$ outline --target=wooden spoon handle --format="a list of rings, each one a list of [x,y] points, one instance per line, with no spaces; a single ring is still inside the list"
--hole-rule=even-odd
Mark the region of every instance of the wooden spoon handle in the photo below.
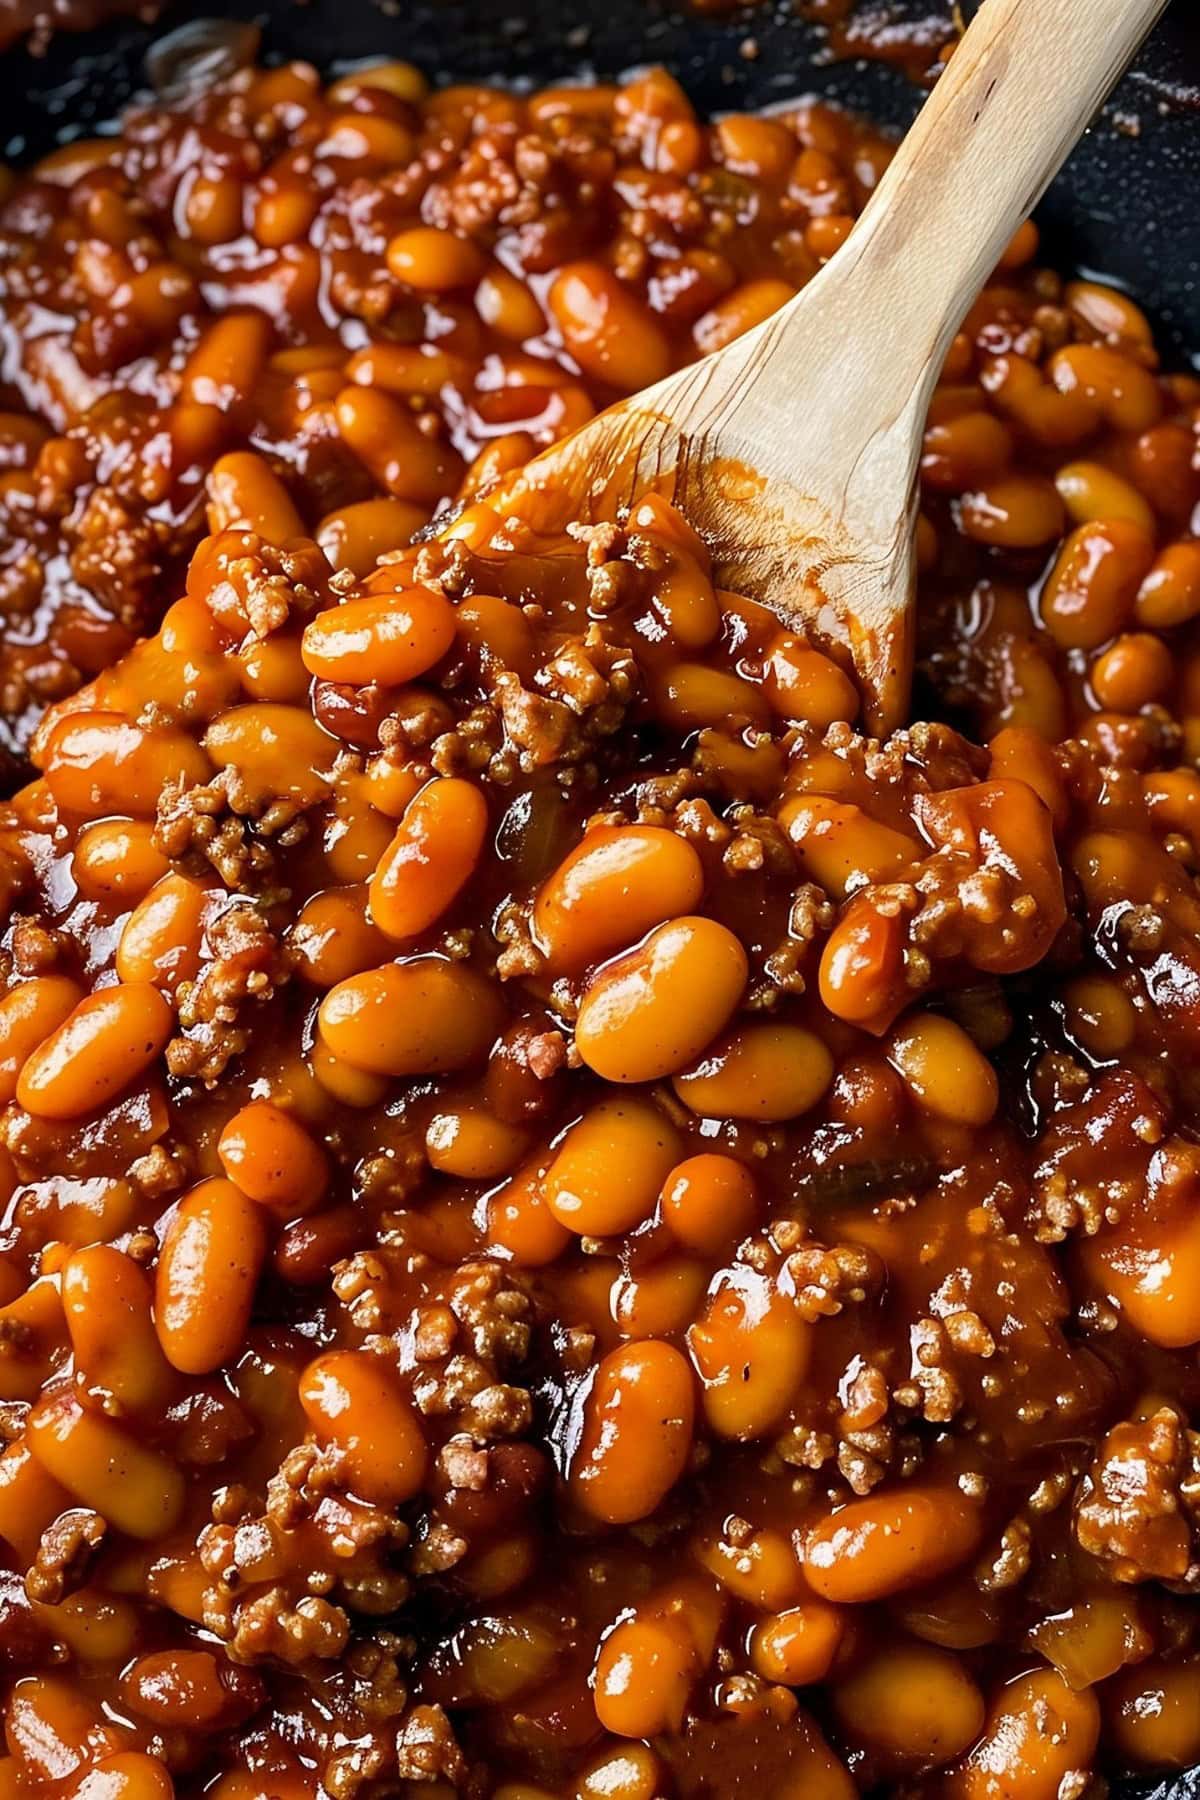
[[[847,280],[867,297],[868,321],[848,312],[847,331],[862,344],[857,325],[886,336],[911,383],[927,360],[936,372],[959,324],[1017,229],[1041,196],[1160,14],[1168,0],[986,0],[901,145],[842,254],[828,270],[833,285]]]

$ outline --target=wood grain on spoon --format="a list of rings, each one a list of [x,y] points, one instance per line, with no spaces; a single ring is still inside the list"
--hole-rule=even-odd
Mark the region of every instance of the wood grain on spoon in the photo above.
[[[843,248],[807,287],[776,314],[723,349],[611,408],[539,457],[488,501],[544,530],[559,530],[570,518],[611,519],[650,488],[672,500],[708,541],[720,584],[757,600],[854,665],[869,727],[883,733],[902,721],[908,710],[913,641],[916,474],[927,406],[950,342],[989,274],[1164,7],[1167,0],[986,0]]]

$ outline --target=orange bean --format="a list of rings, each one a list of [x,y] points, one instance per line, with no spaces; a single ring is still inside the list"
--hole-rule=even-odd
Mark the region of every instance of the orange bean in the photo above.
[[[301,977],[319,987],[330,988],[351,976],[378,965],[388,955],[389,942],[368,917],[368,891],[365,884],[327,889],[306,900],[290,933],[289,943]]]
[[[146,983],[135,983],[100,989],[79,1002],[70,1015],[26,1060],[15,1090],[19,1104],[39,1118],[66,1119],[95,1111],[133,1084],[163,1050],[174,1026],[173,1013],[159,991]]]
[[[383,1356],[356,1350],[334,1350],[319,1357],[305,1368],[300,1380],[300,1399],[310,1426],[321,1441],[333,1444],[346,1456],[352,1489],[369,1503],[387,1507],[402,1504],[420,1491],[428,1465],[428,1450],[419,1417]]]
[[[468,387],[471,380],[471,366],[466,360],[435,344],[426,342],[418,344],[373,344],[355,353],[345,365],[345,376],[366,388],[380,388],[404,396],[437,399],[446,386]]]
[[[622,1337],[639,1339],[666,1336],[685,1329],[700,1308],[708,1281],[709,1268],[696,1257],[664,1254],[643,1270],[617,1275],[610,1290],[610,1314]]]
[[[754,1180],[747,1168],[732,1157],[713,1153],[703,1153],[684,1160],[671,1171],[661,1192],[661,1212],[674,1237],[683,1245],[702,1254],[715,1256],[742,1237],[752,1226],[758,1207]]]
[[[609,1236],[631,1229],[650,1215],[665,1179],[679,1158],[680,1140],[673,1126],[653,1104],[632,1097],[597,1103],[566,1135],[545,1177],[544,1192],[547,1205],[558,1222],[581,1236]]]
[[[536,897],[533,918],[535,934],[552,973],[575,973],[637,939],[664,919],[688,912],[698,901],[703,890],[703,869],[694,847],[673,832],[654,826],[599,826],[588,832],[546,881]]]
[[[1064,293],[1064,301],[1069,310],[1101,339],[1123,338],[1133,344],[1148,346],[1153,342],[1152,330],[1144,312],[1127,295],[1107,285],[1088,281],[1075,281],[1067,284]]]
[[[358,578],[369,576],[383,554],[407,546],[417,531],[427,522],[427,509],[409,501],[388,497],[355,502],[328,514],[320,521],[314,536],[334,570],[348,570]]]
[[[814,794],[798,794],[785,800],[777,816],[792,843],[804,874],[841,900],[865,880],[876,881],[898,880],[922,857],[922,848],[917,839],[867,815],[859,807]]]
[[[371,914],[375,922],[390,938],[402,939],[419,936],[441,918],[471,878],[482,853],[488,825],[488,807],[481,791],[473,782],[453,777],[433,779],[411,800],[369,885]]]
[[[988,745],[991,778],[1005,780],[1022,780],[1038,794],[1059,829],[1066,825],[1070,808],[1065,786],[1056,755],[1040,733],[1027,727],[1011,726],[999,731]]]
[[[114,1528],[140,1540],[158,1540],[173,1530],[182,1515],[186,1494],[184,1479],[178,1466],[163,1453],[140,1443],[132,1433],[97,1411],[83,1407],[68,1391],[60,1390],[43,1396],[30,1411],[27,1428],[30,1448],[43,1468],[81,1503],[101,1513]]]
[[[854,1500],[827,1516],[809,1532],[805,1542],[804,1567],[809,1586],[823,1599],[840,1604],[871,1602],[951,1572],[977,1551],[982,1535],[981,1515],[956,1489],[908,1485],[877,1491],[866,1498]]]
[[[572,1234],[552,1213],[545,1198],[543,1178],[546,1166],[544,1158],[533,1158],[487,1197],[485,1235],[488,1248],[506,1253],[518,1267],[537,1268],[554,1261],[572,1241]]]
[[[0,1397],[7,1400],[33,1400],[62,1359],[66,1336],[58,1275],[58,1262],[66,1253],[64,1248],[54,1253],[44,1251],[42,1259],[43,1273],[0,1310],[7,1341],[7,1351],[0,1363]]]
[[[1003,474],[1012,459],[1014,445],[1012,433],[992,413],[969,409],[941,419],[931,416],[924,435],[921,469],[922,482],[927,489],[954,494],[977,488]]]
[[[79,835],[72,858],[72,873],[81,892],[91,899],[115,899],[136,902],[170,869],[169,860],[153,845],[154,826],[147,820],[106,820],[89,826]]]
[[[1200,542],[1182,541],[1167,546],[1161,550],[1143,580],[1137,594],[1135,609],[1138,623],[1151,630],[1169,629],[1200,615]]]
[[[799,1391],[811,1358],[811,1329],[798,1313],[794,1300],[753,1269],[737,1267],[723,1273],[710,1295],[703,1314],[687,1333],[689,1350],[703,1385],[703,1406],[710,1428],[721,1437],[749,1440],[760,1437],[779,1424]]]
[[[1055,485],[1074,524],[1079,525],[1105,520],[1119,519],[1139,527],[1152,538],[1156,529],[1154,512],[1138,490],[1102,463],[1079,461],[1060,468],[1055,477]]]
[[[323,1091],[343,1105],[358,1109],[378,1107],[387,1096],[387,1082],[382,1076],[363,1071],[335,1056],[319,1037],[311,1049],[308,1060],[312,1075]]]
[[[1163,698],[1169,689],[1174,675],[1174,662],[1167,644],[1160,638],[1149,633],[1126,633],[1116,639],[1093,663],[1089,677],[1093,692],[1101,707],[1109,711],[1135,713],[1145,706]]]
[[[205,780],[212,771],[202,750],[181,731],[166,727],[144,729],[113,713],[84,711],[65,715],[52,730],[46,746],[44,769],[46,782],[56,802],[67,811],[93,817],[105,813],[131,813],[139,817],[153,817],[164,787],[180,781],[186,787]]]
[[[764,677],[764,687],[772,705],[782,717],[824,727],[839,721],[852,721],[858,714],[860,702],[854,683],[833,661],[791,633],[781,633],[768,645]]]
[[[133,1259],[110,1244],[93,1244],[76,1251],[65,1265],[62,1277],[62,1302],[78,1375],[88,1390],[110,1396],[122,1412],[141,1412],[164,1405],[174,1385],[172,1373],[163,1356],[153,1322],[151,1284],[143,1271]]]
[[[561,268],[550,287],[546,301],[567,349],[586,375],[628,394],[647,387],[668,373],[672,360],[669,342],[649,311],[608,269],[596,262],[576,262]]]
[[[990,1708],[982,1737],[957,1770],[946,1777],[946,1793],[955,1800],[1057,1800],[1068,1774],[1090,1768],[1100,1734],[1100,1707],[1092,1691],[1073,1692],[1053,1669],[1036,1669],[1005,1686]]]
[[[498,1118],[481,1106],[461,1105],[441,1109],[433,1115],[426,1129],[425,1146],[431,1167],[462,1180],[487,1180],[508,1173],[519,1160],[528,1144],[528,1133]]]
[[[455,638],[455,614],[445,599],[431,589],[413,585],[400,593],[372,595],[348,601],[315,616],[306,626],[301,648],[306,669],[321,679],[360,685],[375,682],[385,686],[401,685],[425,673],[446,654]]]
[[[1178,1662],[1159,1658],[1123,1672],[1105,1689],[1105,1725],[1122,1760],[1140,1768],[1188,1768],[1200,1758],[1200,1665],[1193,1656]]]
[[[131,1711],[161,1728],[186,1726],[198,1732],[208,1732],[234,1723],[261,1704],[266,1694],[259,1678],[217,1656],[211,1649],[169,1649],[144,1653],[122,1674],[120,1688],[122,1699]]]
[[[796,139],[786,125],[778,121],[745,114],[731,114],[718,121],[714,128],[715,144],[725,166],[756,181],[768,183],[780,181],[792,167],[796,154]]]
[[[1069,1029],[1092,1055],[1106,1060],[1129,1047],[1137,1031],[1137,1012],[1129,996],[1113,977],[1102,975],[1083,975],[1065,985],[1063,992]]]
[[[1051,543],[1061,535],[1064,521],[1063,504],[1052,482],[1041,476],[1014,474],[995,479],[962,496],[961,519],[963,532],[977,542],[1007,549],[1034,549]]]
[[[665,1341],[649,1339],[613,1350],[600,1362],[585,1408],[583,1428],[570,1468],[571,1490],[578,1502],[594,1517],[608,1524],[627,1524],[649,1516],[683,1473],[691,1446],[694,1416],[694,1378],[683,1356]]]
[[[228,709],[208,727],[204,748],[217,766],[234,768],[254,794],[267,802],[289,797],[302,806],[311,806],[328,797],[333,768],[340,748],[339,741],[323,731],[305,707],[267,702],[254,702]]]
[[[585,990],[576,1021],[575,1043],[585,1063],[605,1080],[623,1083],[652,1081],[674,1072],[695,1058],[725,1025],[741,999],[748,976],[748,960],[740,941],[721,923],[703,916],[677,918],[657,928],[641,945],[600,968]]]
[[[250,399],[271,347],[273,326],[265,313],[229,311],[208,325],[191,351],[180,375],[179,398],[182,402],[214,408],[223,413]]]
[[[92,1758],[112,1744],[107,1743],[103,1717],[97,1705],[73,1682],[45,1672],[16,1680],[6,1701],[4,1726],[7,1748],[22,1772],[22,1791],[31,1784],[35,1789],[49,1785],[60,1787],[83,1774]]]
[[[456,490],[463,472],[462,460],[452,448],[420,430],[406,406],[382,391],[349,386],[338,395],[334,408],[338,429],[347,447],[358,457],[380,486],[396,498],[429,506]]]
[[[942,1767],[973,1745],[983,1726],[986,1711],[982,1695],[956,1653],[924,1644],[898,1642],[875,1649],[834,1685],[832,1700],[835,1715],[846,1732],[889,1760],[926,1767]]]
[[[0,1104],[7,1104],[16,1094],[19,1076],[26,1062],[35,1050],[63,1024],[83,998],[83,991],[75,981],[63,975],[44,975],[23,980],[0,998]]]
[[[866,896],[852,899],[842,913],[822,952],[819,974],[820,998],[834,1016],[878,1034],[886,1030],[909,996],[903,965],[905,926],[899,914],[879,911]]]
[[[790,283],[774,277],[762,277],[741,284],[719,300],[693,325],[693,340],[702,355],[712,354],[777,312],[798,291]]]
[[[185,208],[186,231],[180,234],[202,245],[212,245],[226,242],[238,236],[242,228],[243,194],[242,184],[230,176],[210,177],[197,170],[191,185],[181,185],[181,196],[186,193]]]
[[[333,807],[327,815],[322,845],[327,866],[332,876],[341,883],[356,884],[360,879],[370,877],[387,852],[393,833],[391,822],[371,807],[367,779],[362,771],[352,766],[334,771]]]
[[[320,155],[324,158],[337,161],[345,160],[353,169],[366,165],[405,167],[412,159],[416,143],[413,135],[401,122],[380,115],[355,111],[339,114],[330,120],[321,143]]]
[[[994,1070],[959,1024],[933,1012],[906,1019],[892,1035],[887,1058],[901,1076],[920,1109],[949,1122],[978,1127],[987,1124],[994,1115],[999,1101],[999,1086]]]
[[[664,1790],[663,1765],[653,1751],[646,1744],[631,1743],[611,1746],[592,1760],[574,1787],[572,1800],[652,1800]],[[497,1791],[496,1800],[549,1800],[548,1796],[523,1787],[515,1788],[510,1785]]]
[[[307,700],[310,686],[309,675],[303,664],[299,639],[281,632],[266,639],[250,640],[235,652],[242,690],[254,699],[298,707]]]
[[[166,1233],[158,1260],[155,1297],[155,1324],[167,1360],[184,1374],[204,1374],[227,1363],[241,1347],[267,1250],[267,1232],[262,1210],[229,1180],[211,1179],[192,1189],[180,1202]]]
[[[1154,554],[1153,540],[1139,526],[1115,519],[1078,527],[1065,541],[1041,595],[1041,615],[1056,642],[1066,649],[1094,649],[1118,633],[1127,623],[1143,580],[1151,566]]]
[[[787,1024],[753,1023],[737,1029],[717,1044],[696,1065],[676,1075],[673,1085],[678,1098],[693,1112],[704,1117],[753,1119],[775,1121],[797,1117],[817,1106],[832,1082],[834,1062],[824,1042],[805,1027]]]
[[[1162,415],[1163,405],[1158,382],[1150,371],[1116,349],[1101,345],[1076,343],[1057,350],[1049,364],[1050,378],[1059,391],[1065,393],[1081,392],[1099,407],[1106,422],[1119,431],[1142,432],[1155,424]]]
[[[53,1478],[31,1451],[26,1436],[16,1439],[0,1453],[0,1537],[13,1551],[23,1567],[29,1566],[35,1558],[43,1532],[70,1504],[71,1498],[66,1488]]]
[[[739,1532],[736,1543],[723,1536],[703,1536],[693,1545],[693,1553],[702,1566],[728,1591],[744,1603],[760,1611],[777,1611],[800,1600],[806,1591],[804,1581],[792,1542],[786,1533],[765,1526],[746,1538]]]
[[[770,708],[763,689],[728,671],[698,662],[673,662],[657,684],[655,694],[656,710],[661,720],[676,732],[686,734],[698,728],[740,728],[747,723],[765,729],[770,720]]]
[[[1200,1214],[1189,1212],[1179,1219],[1164,1222],[1145,1232],[1105,1232],[1081,1245],[1082,1263],[1094,1285],[1117,1304],[1131,1329],[1154,1344],[1171,1349],[1187,1348],[1200,1341]]]
[[[226,1176],[244,1193],[281,1217],[289,1219],[307,1214],[320,1205],[329,1183],[329,1165],[325,1153],[301,1123],[270,1101],[256,1099],[240,1109],[224,1127],[216,1149]]]
[[[634,1618],[619,1622],[601,1644],[594,1677],[594,1698],[597,1717],[605,1729],[621,1737],[645,1738],[680,1729],[698,1667],[695,1649],[684,1630],[671,1620]]]
[[[320,1032],[329,1051],[352,1067],[371,1074],[397,1076],[442,1073],[464,1068],[483,1059],[503,1024],[504,1005],[495,985],[465,967],[428,956],[367,971],[337,984],[325,997],[319,1015]]]
[[[429,777],[428,766],[410,762],[396,763],[382,753],[370,759],[366,772],[367,782],[366,791],[371,805],[389,819],[400,819],[410,802]]]
[[[115,957],[116,972],[124,983],[148,983],[173,994],[181,982],[193,980],[199,969],[208,896],[202,887],[185,876],[173,872],[164,876],[135,908],[122,931]]]
[[[528,286],[507,271],[497,268],[485,274],[480,281],[474,295],[474,304],[481,319],[490,329],[513,342],[520,344],[541,335],[545,328],[546,322],[542,309]]]
[[[209,529],[214,532],[236,528],[252,530],[274,546],[287,544],[306,535],[304,523],[285,486],[264,458],[251,451],[235,451],[222,456],[213,465],[207,477]]]
[[[793,1687],[805,1686],[823,1680],[830,1670],[844,1637],[846,1616],[843,1611],[816,1600],[807,1601],[769,1616],[756,1625],[750,1640],[750,1656],[753,1667],[766,1680]]]
[[[161,1760],[153,1755],[136,1751],[124,1751],[101,1758],[84,1776],[72,1793],[72,1800],[173,1800],[175,1790],[169,1773]]]
[[[119,1666],[133,1654],[139,1639],[140,1623],[137,1608],[129,1601],[86,1585],[53,1607],[34,1601],[33,1612],[81,1664]]]
[[[435,292],[474,285],[483,274],[487,263],[486,255],[470,239],[431,226],[418,226],[402,232],[392,239],[387,246],[387,262],[392,275],[399,281],[421,292]]]
[[[533,633],[524,614],[518,606],[497,596],[477,595],[462,599],[456,608],[455,619],[460,638],[471,653],[473,660],[482,675],[496,674],[505,669],[515,670],[525,682],[532,678],[536,665],[536,648]]]

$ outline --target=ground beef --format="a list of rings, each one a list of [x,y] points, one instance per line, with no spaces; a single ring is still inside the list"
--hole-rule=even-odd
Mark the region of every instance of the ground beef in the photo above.
[[[90,1564],[107,1535],[107,1523],[98,1513],[86,1508],[72,1508],[60,1514],[43,1533],[35,1559],[25,1576],[25,1589],[30,1599],[51,1606],[57,1605],[84,1584]]]
[[[1195,1505],[1200,1496],[1200,1435],[1188,1430],[1174,1407],[1162,1406],[1148,1417],[1128,1420],[1114,1427],[1104,1439],[1091,1468],[1078,1485],[1074,1508],[1074,1533],[1081,1548],[1102,1561],[1116,1580],[1133,1583],[1154,1579],[1191,1583],[1195,1570]]]

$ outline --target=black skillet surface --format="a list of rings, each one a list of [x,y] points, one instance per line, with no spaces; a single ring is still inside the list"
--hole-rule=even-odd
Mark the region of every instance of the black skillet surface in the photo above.
[[[700,108],[710,112],[760,106],[814,92],[861,110],[883,123],[903,128],[921,102],[921,91],[896,65],[879,59],[836,59],[822,29],[798,17],[787,0],[706,18],[651,0],[182,0],[173,0],[158,27],[123,20],[77,37],[61,34],[37,57],[17,48],[0,58],[0,158],[19,163],[65,139],[102,129],[145,85],[142,60],[149,45],[183,20],[216,15],[261,23],[265,60],[300,57],[327,68],[369,56],[402,56],[435,77],[539,84],[584,73],[608,78],[640,63],[663,62],[676,74]],[[1052,189],[1041,211],[1050,257],[1060,265],[1105,275],[1135,292],[1175,348],[1200,366],[1200,21],[1195,0],[1175,0],[1163,25]],[[856,17],[872,17],[892,45],[937,44],[951,0],[861,0]],[[1113,1783],[1111,1800],[1200,1800],[1200,1768],[1160,1781]],[[1053,105],[1053,69],[1046,68],[1046,104]],[[974,12],[979,0],[964,0],[963,12]]]

